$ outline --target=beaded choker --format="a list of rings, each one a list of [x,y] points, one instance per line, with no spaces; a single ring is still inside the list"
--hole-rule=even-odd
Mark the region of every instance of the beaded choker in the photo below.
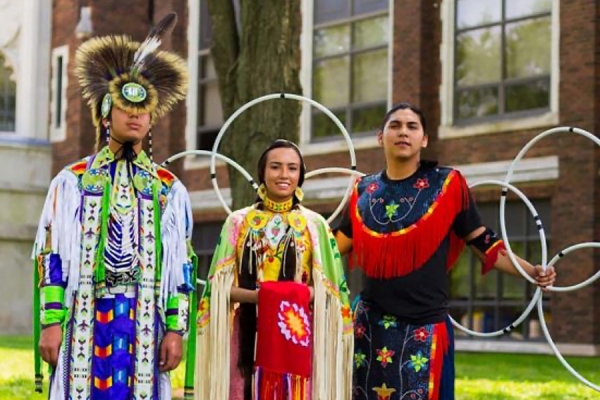
[[[272,200],[265,196],[263,200],[264,208],[273,212],[281,213],[286,212],[291,210],[293,206],[293,197],[285,201],[281,202],[277,202]]]

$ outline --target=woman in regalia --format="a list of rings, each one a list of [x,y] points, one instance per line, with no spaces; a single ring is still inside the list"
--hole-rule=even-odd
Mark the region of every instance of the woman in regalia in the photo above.
[[[212,262],[206,287],[199,305],[196,368],[196,398],[217,400],[236,399],[349,399],[351,386],[352,330],[348,294],[340,255],[329,227],[324,218],[301,205],[305,168],[302,155],[296,145],[286,140],[276,140],[263,152],[258,163],[259,186],[257,203],[234,212],[225,222]]]

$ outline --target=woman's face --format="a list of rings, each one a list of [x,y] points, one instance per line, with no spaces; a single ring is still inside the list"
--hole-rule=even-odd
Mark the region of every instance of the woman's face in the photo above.
[[[267,158],[264,175],[265,184],[268,196],[271,200],[279,202],[285,201],[289,199],[293,196],[298,184],[300,178],[301,164],[301,160],[296,151],[292,148],[276,148],[271,150],[267,154]]]

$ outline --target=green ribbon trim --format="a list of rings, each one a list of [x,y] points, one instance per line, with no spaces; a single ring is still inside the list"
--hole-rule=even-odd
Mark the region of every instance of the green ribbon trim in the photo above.
[[[96,253],[95,280],[98,289],[105,289],[105,279],[106,273],[105,269],[104,256],[106,243],[106,239],[108,235],[108,217],[110,205],[110,181],[106,180],[102,197],[101,210],[101,230],[98,245],[98,249]]]
[[[196,339],[197,329],[197,311],[198,307],[197,302],[197,289],[189,292],[189,308],[190,308],[188,321],[189,327],[189,331],[187,343],[187,350],[184,385],[185,386],[184,397],[186,399],[193,399],[193,390],[189,390],[194,387],[195,371]],[[191,261],[193,266],[192,277],[192,281],[196,287],[197,285],[197,273],[198,259],[188,242],[189,251],[191,252]],[[191,397],[187,395],[191,393]]]
[[[40,275],[38,267],[38,257],[35,257],[34,263],[33,286],[33,319],[33,337],[34,368],[35,378],[35,392],[42,393],[42,382],[43,378],[42,371],[42,361],[39,347],[39,343],[41,335],[41,321],[40,292],[39,284],[40,280]]]
[[[64,305],[64,294],[65,290],[62,286],[54,285],[46,285],[48,286],[43,286],[40,290],[43,298],[44,304],[53,303],[59,303]]]
[[[161,228],[161,209],[158,195],[162,185],[160,180],[155,180],[153,187],[153,204],[154,226],[155,248],[155,294],[159,297],[162,274],[162,251]]]
[[[166,326],[169,331],[178,331],[182,328],[179,327],[179,303],[180,305],[179,299],[179,295],[169,295],[167,303],[167,311],[175,309],[178,313],[174,315],[170,315],[166,316]]]

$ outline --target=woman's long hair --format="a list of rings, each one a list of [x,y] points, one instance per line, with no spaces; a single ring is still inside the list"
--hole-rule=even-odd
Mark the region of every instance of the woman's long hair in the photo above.
[[[238,310],[239,316],[239,351],[238,366],[244,379],[244,400],[252,400],[252,378],[257,324],[256,313],[256,305],[251,303],[241,303]],[[244,244],[239,276],[239,287],[244,289],[255,290],[257,283],[257,257],[253,256],[251,247],[252,235],[248,235]],[[280,270],[278,280],[283,281],[293,280],[296,272],[296,248],[289,226],[284,236],[283,263]],[[271,150],[279,148],[293,148],[300,158],[300,174],[298,186],[301,186],[304,180],[306,170],[302,154],[296,145],[288,140],[278,139],[271,144],[262,154],[258,163],[258,177],[261,184],[265,182],[265,172],[268,154]],[[256,208],[264,209],[261,198],[258,198]],[[294,208],[298,207],[299,201],[294,196]]]

